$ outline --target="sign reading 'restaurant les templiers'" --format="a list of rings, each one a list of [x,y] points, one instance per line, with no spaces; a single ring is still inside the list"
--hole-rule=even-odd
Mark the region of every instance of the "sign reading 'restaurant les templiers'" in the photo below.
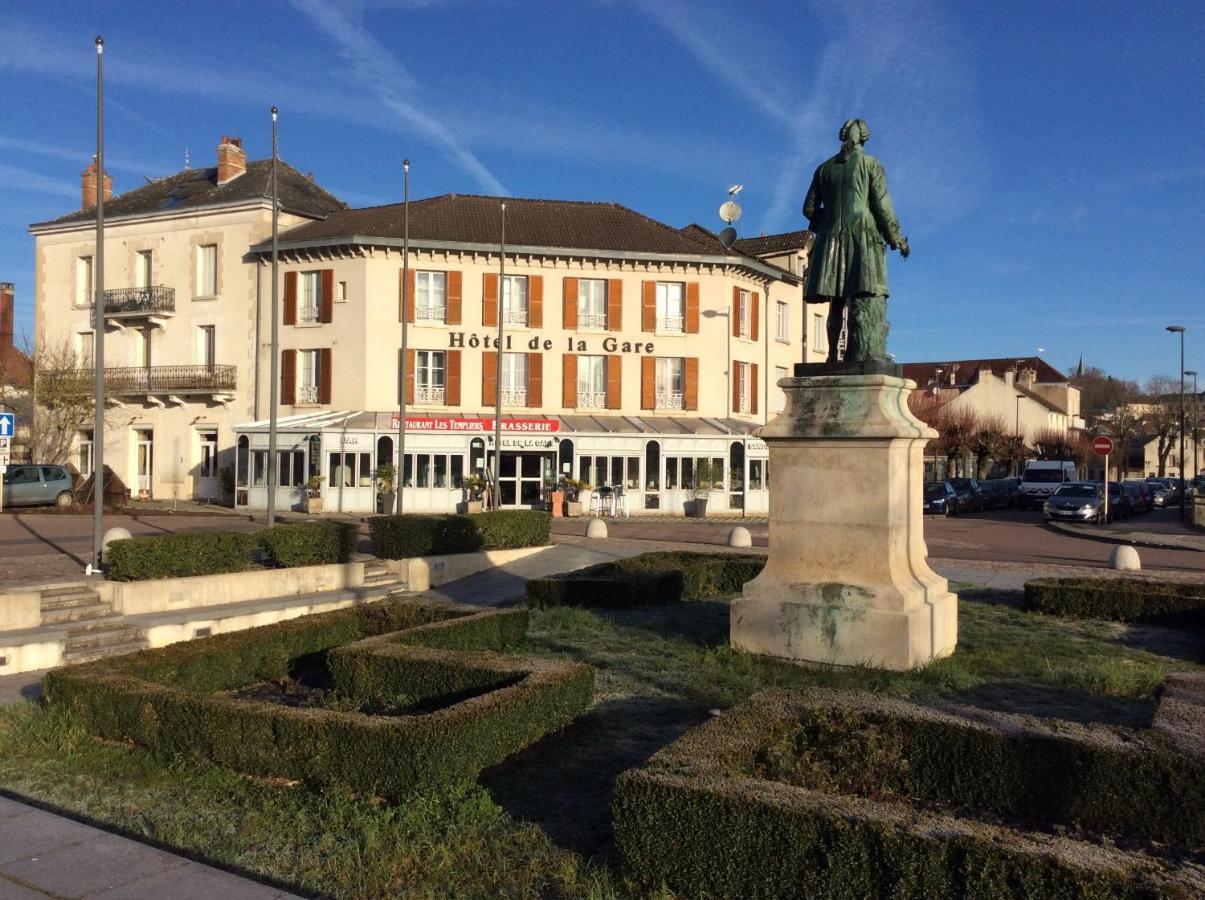
[[[498,339],[496,335],[484,335],[468,334],[461,332],[448,332],[449,348],[460,348],[494,350],[498,349]],[[621,341],[612,336],[604,336],[598,343],[603,353],[619,353],[654,354],[654,343],[647,341],[634,342],[628,341]],[[553,347],[553,340],[534,336],[524,342],[521,334],[517,342],[514,334],[505,334],[503,341],[504,351],[518,351],[524,349],[535,352],[551,351]],[[566,337],[565,351],[569,353],[591,353],[590,342],[581,338]]]
[[[493,420],[469,417],[406,417],[406,428],[408,432],[492,432],[494,425]],[[539,418],[508,418],[501,421],[502,432],[511,434],[520,433],[556,433],[559,429],[559,421],[555,419]],[[391,428],[395,430],[398,426],[398,418],[395,414],[391,420]]]

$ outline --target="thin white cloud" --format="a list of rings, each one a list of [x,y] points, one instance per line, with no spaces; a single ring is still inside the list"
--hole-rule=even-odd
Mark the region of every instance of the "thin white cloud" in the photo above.
[[[422,110],[403,96],[399,87],[406,87],[409,94],[414,94],[415,82],[409,72],[366,30],[343,16],[324,0],[292,0],[294,6],[310,18],[313,23],[336,43],[341,55],[360,82],[373,91],[379,101],[399,117],[431,140],[446,147],[457,161],[469,172],[488,193],[507,194],[506,188],[468,147],[440,120]]]
[[[67,197],[80,201],[81,195],[80,186],[56,179],[50,178],[24,168],[0,162],[0,183],[4,184],[5,190],[21,191]]]
[[[57,146],[0,135],[0,148],[48,158],[68,161],[79,165],[82,170],[89,160],[82,157],[78,151]],[[108,172],[123,171],[150,177],[165,175],[172,171],[169,166],[146,162],[131,161],[119,156],[112,156],[106,153],[105,167]]]

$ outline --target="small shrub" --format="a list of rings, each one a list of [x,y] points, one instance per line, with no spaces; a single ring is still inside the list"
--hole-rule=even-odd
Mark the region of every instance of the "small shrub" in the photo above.
[[[381,558],[392,559],[506,549],[546,545],[549,539],[550,519],[548,513],[526,510],[505,510],[467,515],[423,515],[379,516],[369,519],[370,530],[376,555]]]
[[[340,522],[317,522],[274,526],[260,531],[254,536],[263,555],[265,564],[280,567],[292,567],[350,562],[357,538],[357,526]]]
[[[225,573],[243,571],[251,566],[256,539],[253,534],[210,532],[202,532],[126,539],[112,542],[106,552],[109,579],[117,581],[130,581]]]
[[[1025,586],[1026,608],[1032,611],[1073,618],[1098,618],[1112,621],[1193,624],[1205,624],[1205,585],[1179,582],[1144,580],[1124,578],[1043,578],[1029,581]]]

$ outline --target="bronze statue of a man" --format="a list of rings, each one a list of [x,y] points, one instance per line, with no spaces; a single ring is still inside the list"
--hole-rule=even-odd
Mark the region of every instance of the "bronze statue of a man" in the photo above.
[[[841,151],[817,168],[803,206],[803,214],[809,221],[809,228],[815,235],[805,287],[805,302],[830,303],[827,331],[830,363],[888,363],[886,305],[887,295],[886,246],[899,250],[903,259],[909,257],[910,247],[900,228],[888,193],[884,169],[879,161],[862,150],[870,131],[862,119],[850,119],[840,128]],[[847,341],[843,358],[838,349],[841,330],[847,324]]]

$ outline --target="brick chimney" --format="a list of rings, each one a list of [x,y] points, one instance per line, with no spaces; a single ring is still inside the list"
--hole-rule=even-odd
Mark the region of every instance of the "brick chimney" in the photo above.
[[[95,158],[81,174],[82,208],[86,209],[95,207],[97,202],[97,170],[96,161]],[[106,173],[103,178],[104,200],[108,201],[112,196],[112,177]]]
[[[6,282],[0,282],[0,360],[8,353],[14,344],[14,284]]]
[[[1028,388],[1033,386],[1036,381],[1037,373],[1036,369],[1026,367],[1018,372],[1018,380],[1021,385]]]
[[[246,172],[246,154],[242,147],[241,138],[223,135],[217,149],[217,182],[219,186],[229,183]]]

